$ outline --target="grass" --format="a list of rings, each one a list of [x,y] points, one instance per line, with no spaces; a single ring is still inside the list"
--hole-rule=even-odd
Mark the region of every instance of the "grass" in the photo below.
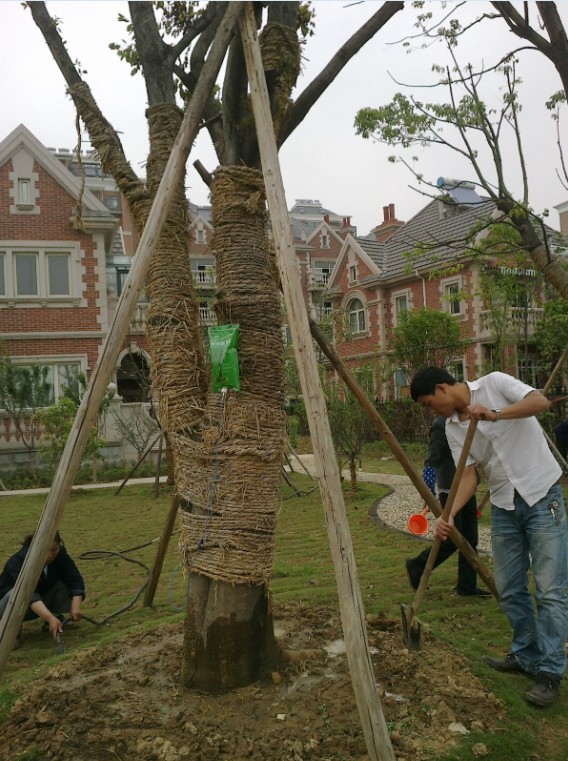
[[[445,757],[446,761],[471,761],[475,742],[484,742],[489,749],[491,761],[536,761],[543,738],[547,738],[546,761],[565,761],[568,756],[568,698],[565,689],[558,703],[544,712],[528,707],[521,696],[526,686],[520,677],[504,675],[492,671],[479,660],[483,652],[506,652],[511,638],[508,623],[493,601],[480,602],[447,595],[455,581],[455,561],[450,561],[436,570],[420,613],[420,620],[431,627],[442,648],[446,642],[459,649],[472,668],[506,705],[508,717],[503,733],[473,735],[465,739]],[[129,604],[140,589],[147,572],[114,553],[97,560],[81,559],[81,554],[98,550],[124,554],[151,567],[172,496],[164,489],[156,500],[152,499],[153,484],[126,487],[117,497],[111,490],[75,490],[66,506],[61,532],[69,550],[85,576],[88,594],[82,610],[91,618],[101,620]],[[279,514],[274,574],[270,585],[276,602],[296,601],[315,606],[324,605],[337,606],[336,586],[321,501],[317,489],[310,494],[283,500]],[[399,602],[412,600],[403,568],[404,558],[418,551],[417,540],[399,533],[380,530],[369,518],[369,507],[387,491],[375,484],[360,484],[360,491],[353,498],[345,481],[345,499],[358,568],[361,593],[367,612],[400,619]],[[178,567],[177,538],[172,537],[152,608],[142,608],[141,600],[100,628],[86,623],[64,635],[68,650],[103,645],[127,634],[181,619],[186,584]],[[4,717],[24,684],[58,660],[49,636],[41,633],[38,621],[24,624],[25,646],[11,655],[0,695],[0,719]],[[0,497],[2,532],[0,539],[0,563],[18,548],[23,535],[34,528],[44,504],[45,496]],[[306,476],[293,476],[297,486],[306,492],[313,485]],[[370,455],[364,455],[363,466],[369,468]],[[292,492],[285,485],[284,497]],[[383,463],[378,456],[374,467]]]

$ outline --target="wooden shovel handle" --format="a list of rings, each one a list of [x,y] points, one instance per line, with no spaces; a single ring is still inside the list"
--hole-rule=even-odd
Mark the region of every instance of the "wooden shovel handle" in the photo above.
[[[471,446],[477,427],[477,420],[471,420],[469,426],[448,497],[441,516],[443,520],[447,521],[450,515],[461,478],[463,474]],[[427,562],[420,580],[413,603],[408,611],[407,620],[407,628],[410,630],[418,609],[421,603],[442,542],[437,536],[434,540]]]

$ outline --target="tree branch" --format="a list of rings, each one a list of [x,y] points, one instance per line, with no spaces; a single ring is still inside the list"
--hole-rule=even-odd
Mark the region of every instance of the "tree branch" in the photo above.
[[[279,136],[279,144],[283,143],[306,116],[312,106],[332,83],[340,72],[356,53],[399,11],[403,9],[405,2],[385,2],[381,8],[342,46],[319,74],[298,97],[291,107],[282,123]]]

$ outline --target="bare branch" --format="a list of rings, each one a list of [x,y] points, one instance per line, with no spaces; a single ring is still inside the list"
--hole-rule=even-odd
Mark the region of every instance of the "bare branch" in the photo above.
[[[279,136],[279,144],[283,143],[306,116],[312,106],[332,83],[344,67],[354,56],[396,13],[404,8],[404,2],[385,2],[379,10],[338,50],[330,61],[298,97],[283,121]]]

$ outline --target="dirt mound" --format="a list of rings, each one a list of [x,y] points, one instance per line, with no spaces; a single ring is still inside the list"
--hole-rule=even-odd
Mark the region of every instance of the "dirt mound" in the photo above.
[[[257,684],[217,697],[180,689],[179,682],[182,625],[170,625],[126,638],[100,649],[91,648],[67,657],[41,677],[13,707],[7,723],[0,728],[0,761],[15,761],[27,750],[25,758],[62,761],[103,761],[132,758],[142,761],[210,761],[217,758],[259,761],[322,761],[361,760],[367,758],[343,648],[339,617],[328,610],[296,606],[278,608],[275,621],[279,639],[292,656],[284,673],[273,674],[270,683]],[[440,647],[426,635],[424,650],[410,653],[402,644],[399,622],[372,616],[368,623],[370,645],[383,708],[398,760],[417,761],[439,757],[469,731],[493,729],[503,712],[499,701],[469,672],[463,659],[447,645]],[[484,745],[474,747],[475,755],[484,756]]]

